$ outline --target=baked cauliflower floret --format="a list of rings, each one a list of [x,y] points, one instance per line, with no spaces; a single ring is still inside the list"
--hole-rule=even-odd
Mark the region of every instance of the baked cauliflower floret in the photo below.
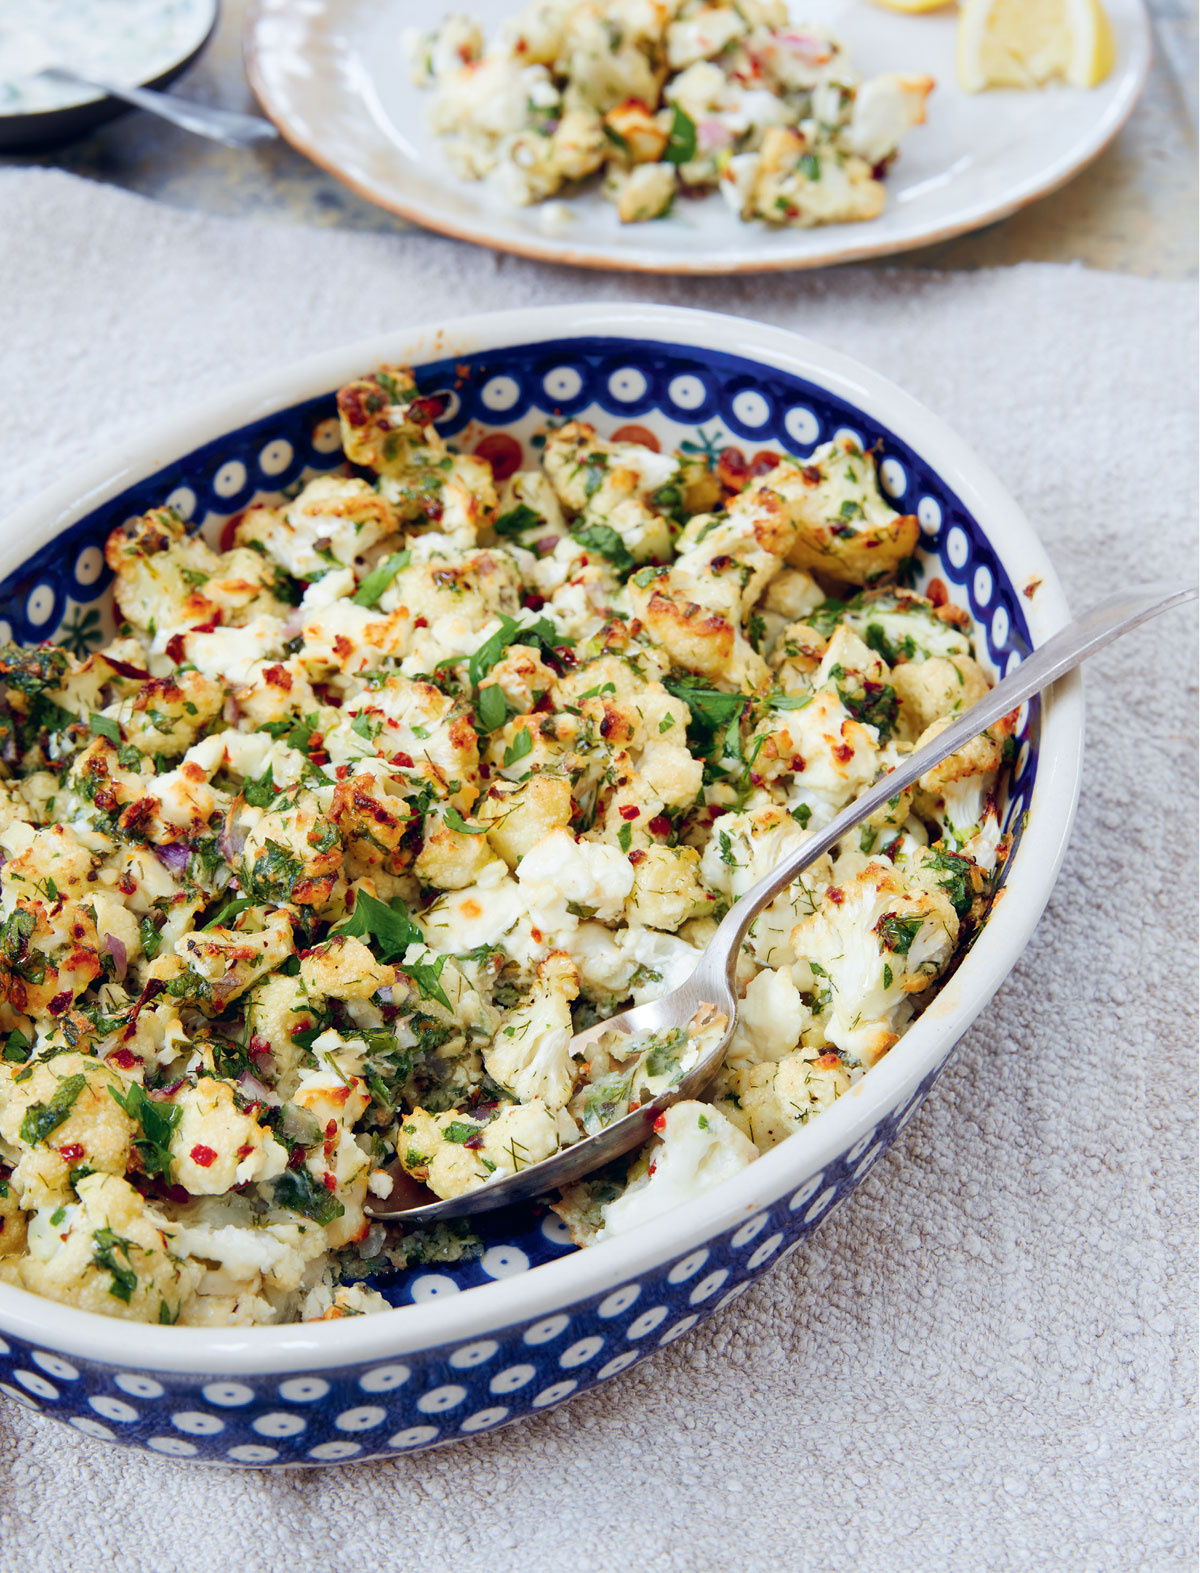
[[[654,1125],[659,1139],[652,1143],[634,1169],[625,1192],[602,1209],[602,1225],[595,1237],[597,1243],[625,1233],[681,1205],[741,1171],[759,1155],[753,1143],[712,1105],[686,1100],[673,1105]]]
[[[867,861],[857,872],[841,872],[853,855],[840,861],[835,879],[820,896],[819,909],[792,929],[791,944],[797,960],[793,974],[802,990],[813,994],[815,1011],[821,1015],[825,1040],[849,1058],[870,1067],[895,1043],[909,1012],[908,998],[928,989],[953,957],[960,921],[944,893],[906,887],[899,873],[888,864]]]
[[[577,1069],[568,1052],[573,1029],[570,1005],[579,993],[578,973],[569,956],[555,951],[538,964],[534,989],[528,1002],[516,1010],[484,1053],[484,1063],[489,1075],[518,1101],[526,1103],[538,1098],[551,1113],[565,1106],[570,1098]]]
[[[6,1063],[0,1072],[0,1136],[17,1161],[12,1175],[25,1208],[37,1208],[70,1198],[71,1171],[82,1168],[112,1175],[125,1175],[137,1127],[113,1093],[125,1098],[131,1079],[114,1067],[82,1053],[65,1052],[25,1067]]]
[[[171,676],[149,679],[128,704],[123,702],[107,707],[104,713],[121,722],[126,740],[144,753],[173,757],[186,751],[223,710],[227,692],[222,682],[195,670]]]
[[[439,1197],[448,1198],[463,1194],[490,1179],[515,1174],[554,1154],[559,1148],[559,1125],[553,1114],[540,1102],[504,1105],[486,1122],[454,1109],[434,1116],[419,1108],[403,1120],[398,1135],[397,1153],[405,1170],[424,1183]]]
[[[183,1305],[203,1275],[200,1265],[172,1254],[176,1232],[170,1222],[123,1179],[109,1173],[95,1173],[80,1179],[76,1187],[78,1200],[52,1208],[41,1206],[29,1225],[28,1255],[0,1260],[0,1272],[11,1282],[52,1299],[94,1313],[150,1323],[176,1323]]]
[[[300,975],[310,996],[364,1001],[383,988],[391,988],[397,982],[396,968],[378,962],[367,945],[360,940],[343,934],[335,934],[327,940],[303,953],[300,962]]]
[[[558,905],[575,910],[575,916],[594,917],[610,922],[618,918],[634,883],[634,872],[627,858],[616,848],[585,840],[577,840],[566,828],[554,828],[523,857],[516,868],[522,894],[535,915],[542,914],[548,928],[564,922],[568,914],[549,911]]]
[[[488,841],[511,870],[545,838],[555,831],[569,826],[574,808],[570,782],[565,776],[548,773],[533,774],[526,782],[512,783],[502,779],[491,782],[475,808],[476,817],[488,827]]]
[[[204,981],[214,1008],[220,1009],[244,993],[261,978],[277,969],[294,951],[292,921],[285,911],[276,911],[267,916],[261,928],[253,929],[245,920],[247,913],[234,920],[240,926],[233,928],[215,926],[204,931],[185,934],[175,944],[176,953],[184,965]]]
[[[701,879],[701,856],[695,848],[684,846],[669,847],[655,844],[633,854],[633,887],[626,906],[627,922],[673,931],[690,919],[708,915],[716,906],[716,898]]]
[[[194,1087],[184,1087],[171,1099],[171,1107],[182,1112],[170,1140],[171,1179],[193,1195],[220,1195],[249,1181],[268,1180],[280,1175],[287,1166],[287,1152],[251,1113],[240,1110],[232,1087],[225,1081],[202,1076]]]
[[[836,1052],[810,1048],[786,1056],[781,1059],[742,1066],[727,1079],[716,1102],[728,1119],[754,1143],[760,1152],[766,1152],[800,1128],[813,1115],[828,1107],[851,1086],[851,1074]]]
[[[880,493],[875,461],[850,437],[839,437],[817,449],[803,464],[796,460],[798,477],[806,490],[795,493],[799,530],[788,559],[795,565],[845,583],[870,585],[888,576],[915,551],[920,529],[916,515],[898,515]]]

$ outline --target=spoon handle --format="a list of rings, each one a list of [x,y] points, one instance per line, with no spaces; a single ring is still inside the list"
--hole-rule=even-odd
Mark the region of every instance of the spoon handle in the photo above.
[[[1069,624],[1038,647],[984,697],[855,800],[742,895],[726,915],[710,945],[708,966],[732,980],[741,941],[758,914],[808,866],[835,845],[843,836],[937,764],[1113,640],[1173,606],[1197,597],[1196,587],[1179,588],[1163,582],[1118,592]]]
[[[159,117],[185,130],[233,147],[244,147],[278,138],[278,131],[272,122],[260,116],[253,116],[181,99],[158,91],[115,83],[56,66],[47,68],[45,74],[53,74],[99,90]]]

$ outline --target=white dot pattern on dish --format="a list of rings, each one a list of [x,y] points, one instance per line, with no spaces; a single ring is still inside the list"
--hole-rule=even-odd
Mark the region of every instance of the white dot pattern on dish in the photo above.
[[[509,1408],[505,1406],[496,1406],[476,1412],[461,1422],[460,1430],[467,1433],[471,1433],[483,1430],[498,1424],[506,1418],[510,1412]]]
[[[502,1245],[489,1248],[484,1252],[480,1260],[481,1270],[489,1277],[495,1279],[505,1278],[529,1271],[531,1265],[528,1255],[517,1247],[509,1245]]]
[[[673,1266],[668,1273],[667,1278],[668,1283],[674,1285],[682,1283],[695,1276],[709,1259],[710,1254],[706,1247],[691,1253]]]
[[[48,1375],[62,1381],[73,1381],[79,1379],[79,1370],[61,1357],[48,1352],[36,1350],[31,1352],[30,1358]]]
[[[740,1249],[755,1239],[762,1231],[768,1221],[768,1216],[764,1213],[760,1213],[741,1226],[731,1237],[730,1244],[735,1248]]]
[[[272,1462],[279,1457],[279,1450],[274,1448],[256,1444],[240,1444],[229,1449],[227,1455],[232,1460],[249,1464],[263,1464]]]
[[[967,561],[969,553],[969,544],[965,532],[958,526],[953,526],[948,533],[946,541],[946,554],[949,561],[954,568],[959,569],[963,568]]]
[[[40,1408],[35,1399],[29,1394],[6,1383],[0,1383],[0,1392],[17,1401],[26,1407],[36,1410]]]
[[[322,1378],[305,1377],[288,1380],[281,1384],[278,1390],[279,1397],[292,1403],[312,1403],[322,1398],[330,1391],[330,1384]]]
[[[689,1296],[689,1303],[694,1305],[699,1304],[708,1299],[722,1287],[728,1279],[730,1270],[722,1268],[704,1277],[692,1290]]]
[[[171,1423],[180,1430],[193,1435],[214,1435],[224,1430],[226,1422],[219,1417],[200,1411],[182,1411],[171,1416]]]
[[[756,390],[746,389],[735,396],[731,407],[734,417],[745,426],[757,429],[766,424],[770,417],[771,409],[767,399]]]
[[[213,480],[213,489],[216,495],[224,499],[232,498],[244,489],[247,483],[247,472],[245,464],[239,460],[229,460],[218,469]]]
[[[26,615],[30,623],[40,626],[48,620],[54,610],[55,596],[52,587],[46,584],[38,584],[30,594],[26,606]]]
[[[532,1407],[537,1408],[545,1407],[559,1402],[577,1389],[578,1381],[572,1379],[556,1383],[540,1392],[532,1399]]]
[[[104,1419],[126,1424],[135,1422],[140,1418],[139,1411],[129,1404],[108,1395],[91,1395],[88,1400],[89,1405]]]
[[[175,1457],[188,1457],[195,1456],[198,1451],[197,1446],[181,1437],[167,1436],[158,1436],[147,1439],[145,1446],[156,1452]]]
[[[59,1398],[59,1390],[49,1380],[37,1373],[22,1369],[16,1369],[12,1374],[17,1382],[28,1391],[40,1398],[52,1400]]]
[[[636,1302],[641,1293],[641,1284],[627,1284],[607,1296],[597,1307],[597,1316],[607,1319],[620,1315]]]
[[[395,1448],[408,1449],[422,1446],[434,1440],[438,1434],[437,1428],[433,1426],[415,1426],[400,1431],[392,1435],[388,1440],[388,1445]]]
[[[841,426],[836,429],[833,435],[833,440],[837,441],[848,440],[861,449],[864,445],[861,434],[854,428],[847,426]]]
[[[783,1233],[775,1233],[760,1245],[756,1249],[747,1260],[747,1270],[756,1270],[764,1264],[779,1248],[783,1240]]]
[[[859,1179],[873,1164],[882,1150],[882,1143],[876,1143],[864,1157],[854,1171],[854,1178]]]
[[[784,418],[784,428],[788,436],[799,445],[808,446],[815,444],[820,437],[820,424],[814,412],[803,406],[795,406],[788,410]]]
[[[466,1388],[456,1384],[447,1384],[434,1389],[422,1395],[417,1401],[417,1408],[423,1413],[442,1413],[461,1404],[468,1394]]]
[[[506,1394],[516,1391],[525,1386],[537,1375],[536,1367],[531,1364],[522,1364],[507,1369],[496,1374],[489,1383],[489,1390],[495,1394]]]
[[[644,1312],[631,1323],[627,1329],[627,1338],[634,1340],[645,1337],[659,1327],[669,1314],[666,1306],[658,1306]]]
[[[484,1363],[495,1355],[500,1345],[494,1340],[486,1340],[458,1348],[450,1357],[449,1365],[461,1369],[469,1369]]]
[[[150,1377],[136,1373],[118,1373],[114,1378],[114,1385],[131,1396],[144,1399],[152,1399],[162,1397],[165,1390],[161,1383]],[[205,1389],[205,1397],[210,1396]]]
[[[806,1222],[810,1222],[821,1215],[832,1203],[836,1194],[836,1186],[828,1186],[805,1213],[804,1218]]]
[[[202,1394],[209,1402],[222,1406],[239,1406],[251,1402],[255,1396],[254,1389],[245,1384],[229,1382],[206,1384],[202,1389]]]
[[[578,396],[583,386],[583,380],[576,368],[564,366],[554,369],[545,376],[543,384],[546,395],[555,400],[570,401]]]
[[[321,421],[315,428],[312,435],[312,445],[315,451],[322,454],[330,454],[340,450],[341,446],[340,423],[335,417]]]
[[[548,1213],[541,1223],[541,1234],[551,1243],[564,1246],[573,1243],[570,1230],[563,1220],[552,1213]]]
[[[528,1328],[524,1335],[524,1342],[529,1345],[540,1345],[551,1341],[561,1335],[569,1325],[570,1317],[560,1314],[542,1320]]]
[[[85,1416],[71,1416],[68,1422],[74,1428],[85,1435],[98,1440],[113,1441],[116,1434],[108,1427],[97,1421]]]
[[[266,476],[273,477],[279,475],[288,468],[294,456],[292,444],[285,439],[280,438],[268,443],[262,450],[259,456],[259,467]]]
[[[503,413],[513,408],[518,402],[521,392],[519,384],[511,377],[502,375],[491,378],[483,387],[480,400],[488,410],[498,413]]]
[[[789,1200],[789,1210],[795,1212],[807,1203],[820,1187],[824,1176],[819,1173],[808,1180]]]
[[[276,1438],[283,1438],[299,1434],[307,1428],[307,1422],[297,1414],[278,1412],[271,1412],[256,1418],[252,1423],[252,1429],[260,1435]]]
[[[941,507],[934,498],[927,496],[920,499],[917,510],[917,516],[922,530],[929,535],[934,535],[939,531],[942,521],[942,514]]]
[[[344,1411],[335,1418],[334,1424],[339,1430],[355,1432],[371,1429],[385,1423],[388,1417],[386,1409],[379,1406],[361,1406],[356,1408]]]
[[[874,1138],[874,1131],[869,1131],[856,1142],[845,1154],[845,1163],[852,1164],[866,1150]]]
[[[608,383],[609,394],[615,399],[624,403],[634,403],[644,397],[648,387],[647,379],[639,369],[632,367],[624,367],[611,374]]]
[[[413,1300],[418,1303],[433,1299],[440,1295],[457,1294],[461,1288],[450,1276],[443,1274],[424,1274],[414,1280],[410,1287],[410,1292]]]
[[[75,566],[75,575],[78,585],[89,586],[97,582],[104,567],[103,555],[98,547],[89,546],[80,553]]]
[[[702,380],[695,375],[685,374],[673,378],[668,387],[668,397],[679,408],[686,411],[693,411],[701,407],[706,401],[707,391]]]
[[[174,509],[186,521],[190,521],[194,515],[197,505],[197,495],[191,487],[181,486],[173,490],[166,499],[166,506]]]
[[[308,1450],[308,1457],[323,1461],[337,1461],[355,1456],[362,1451],[362,1444],[345,1440],[333,1440],[318,1445]]]
[[[392,1391],[401,1386],[410,1378],[411,1371],[408,1366],[401,1364],[393,1364],[375,1368],[363,1374],[359,1380],[359,1387],[366,1392],[383,1392]]]
[[[681,1319],[665,1332],[659,1340],[660,1347],[668,1345],[692,1329],[699,1321],[699,1314],[691,1314]]]
[[[714,1311],[719,1311],[729,1305],[747,1291],[751,1286],[749,1282],[742,1282],[732,1287],[714,1306]]]
[[[991,626],[992,644],[998,649],[1003,648],[1009,638],[1010,626],[1009,617],[1006,609],[1000,605],[993,615]]]
[[[593,1359],[604,1346],[605,1341],[603,1337],[593,1335],[573,1343],[559,1356],[559,1365],[565,1369],[571,1369],[584,1364]]]
[[[600,1368],[596,1374],[598,1380],[605,1380],[628,1368],[640,1358],[640,1352],[636,1350],[627,1350],[616,1356]]]
[[[907,474],[902,464],[892,456],[883,460],[880,466],[880,479],[884,492],[894,500],[902,497],[908,486]]]
[[[973,583],[974,598],[980,608],[986,608],[992,597],[993,585],[992,575],[986,566],[980,566],[974,574]]]
[[[12,637],[12,629],[10,623],[0,619],[0,642],[8,642]],[[7,1346],[4,1346],[4,1352],[7,1352]]]

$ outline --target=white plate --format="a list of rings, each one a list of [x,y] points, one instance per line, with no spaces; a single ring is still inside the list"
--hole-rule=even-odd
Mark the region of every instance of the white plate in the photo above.
[[[400,38],[406,26],[430,26],[451,8],[477,15],[492,35],[501,21],[521,8],[518,0],[441,0],[254,0],[247,23],[246,58],[250,80],[265,110],[292,144],[367,199],[431,229],[506,251],[589,267],[699,275],[808,267],[908,250],[990,223],[1060,185],[1100,153],[1130,114],[1149,69],[1150,37],[1140,0],[1107,0],[1117,40],[1117,65],[1107,81],[1090,92],[1056,86],[1040,92],[1000,91],[968,96],[957,88],[953,64],[956,10],[913,16],[893,14],[866,0],[791,0],[794,18],[827,22],[838,31],[864,75],[887,69],[933,76],[939,84],[930,102],[928,124],[911,132],[888,179],[888,206],[880,219],[867,223],[781,231],[736,220],[719,195],[677,202],[670,217],[622,227],[611,204],[590,190],[569,203],[573,217],[564,233],[547,233],[541,208],[511,208],[483,185],[454,177],[427,122],[432,95],[413,86]]]

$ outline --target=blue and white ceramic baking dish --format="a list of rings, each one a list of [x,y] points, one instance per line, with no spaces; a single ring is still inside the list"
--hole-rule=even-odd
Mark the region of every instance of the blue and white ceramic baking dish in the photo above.
[[[396,1308],[383,1314],[320,1323],[220,1330],[143,1326],[89,1314],[0,1285],[0,1386],[7,1395],[94,1437],[174,1458],[262,1468],[393,1456],[473,1435],[554,1405],[624,1371],[690,1330],[799,1246],[890,1146],[923,1101],[962,1035],[1016,962],[1046,904],[1068,839],[1078,788],[1083,734],[1081,686],[1071,679],[1021,717],[1020,745],[1006,818],[1017,840],[1004,887],[980,936],[928,1011],[869,1075],[819,1118],[734,1178],[669,1215],[590,1251],[574,1250],[554,1214],[533,1206],[490,1216],[476,1260],[410,1273],[387,1288]],[[896,387],[840,355],[784,332],[743,320],[649,306],[578,306],[500,314],[391,334],[317,357],[231,392],[88,466],[23,510],[0,533],[0,639],[59,640],[82,652],[101,643],[108,621],[103,542],[113,526],[166,499],[214,539],[234,512],[340,460],[334,394],[340,383],[385,360],[412,366],[423,391],[448,392],[441,430],[470,449],[499,432],[535,459],[537,431],[548,415],[583,416],[607,433],[636,424],[670,447],[810,450],[845,428],[881,450],[883,482],[898,508],[919,515],[922,578],[940,577],[973,616],[979,657],[998,676],[1067,619],[1062,592],[1045,552],[1006,491],[957,436]]]

